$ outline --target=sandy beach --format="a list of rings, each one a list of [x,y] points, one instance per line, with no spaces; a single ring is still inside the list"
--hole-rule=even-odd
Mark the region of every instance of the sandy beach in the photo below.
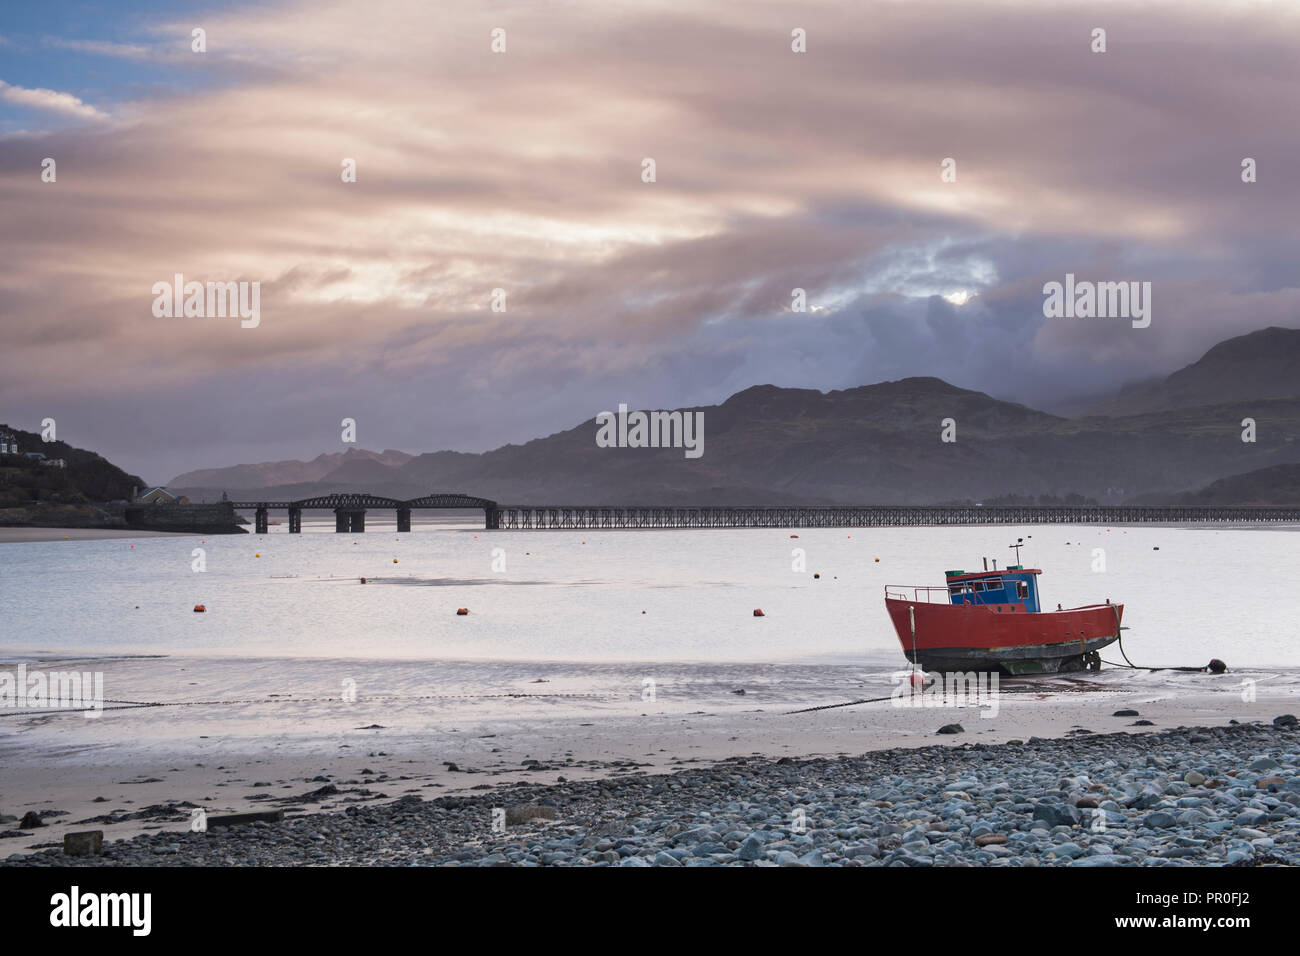
[[[58,843],[65,831],[103,828],[106,842],[154,832],[185,833],[194,807],[211,814],[281,807],[291,816],[399,800],[497,792],[518,784],[553,785],[668,773],[738,758],[839,758],[902,748],[993,746],[1018,741],[1118,733],[1142,735],[1183,727],[1228,727],[1231,721],[1267,723],[1300,708],[1300,674],[1288,670],[1221,674],[1125,671],[1001,681],[996,697],[965,708],[898,706],[902,698],[810,711],[806,709],[895,693],[890,665],[596,665],[563,663],[244,660],[176,656],[23,662],[29,667],[103,672],[105,712],[98,719],[68,712],[0,715],[0,816],[39,815],[46,826],[20,831],[12,820],[0,826],[0,857]],[[963,732],[939,736],[939,727],[957,723]]]
[[[0,527],[0,544],[9,543],[35,542],[104,540],[108,539],[131,538],[172,537],[189,536],[186,532],[171,532],[108,528],[11,527]]]

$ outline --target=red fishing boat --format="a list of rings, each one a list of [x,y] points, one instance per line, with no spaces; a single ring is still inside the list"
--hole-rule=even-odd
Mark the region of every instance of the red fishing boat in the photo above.
[[[1013,565],[1001,570],[995,569],[969,573],[962,570],[947,570],[945,587],[886,586],[886,607],[907,659],[923,669],[943,672],[997,670],[1011,675],[1064,672],[1100,667],[1099,650],[1120,638],[1123,605],[1110,602],[1045,612],[1040,607],[1037,580],[1042,570]]]

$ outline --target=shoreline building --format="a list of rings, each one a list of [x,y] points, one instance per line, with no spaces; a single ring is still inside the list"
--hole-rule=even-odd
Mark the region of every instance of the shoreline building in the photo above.
[[[133,495],[133,502],[139,504],[178,504],[185,505],[190,503],[186,496],[176,496],[167,491],[164,486],[145,488],[142,492]]]

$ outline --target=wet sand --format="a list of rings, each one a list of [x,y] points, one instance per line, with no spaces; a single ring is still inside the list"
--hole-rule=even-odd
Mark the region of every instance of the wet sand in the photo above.
[[[0,815],[46,814],[46,827],[18,834],[12,822],[0,825],[0,856],[60,840],[66,830],[102,828],[108,840],[156,830],[185,831],[192,806],[214,813],[256,810],[337,782],[345,794],[286,805],[289,815],[367,802],[479,792],[519,781],[542,784],[703,766],[735,756],[829,757],[905,748],[1067,737],[1083,731],[1144,733],[1184,726],[1224,726],[1232,720],[1263,722],[1300,708],[1300,673],[1283,669],[1217,675],[1124,670],[1000,682],[998,695],[977,707],[904,707],[891,700],[793,714],[806,708],[892,694],[895,663],[804,665],[625,664],[231,659],[172,656],[26,662],[29,668],[103,671],[106,710],[96,719],[69,712],[33,714],[0,711]],[[963,733],[937,736],[939,726],[960,722]],[[1114,716],[1131,708],[1140,718]]]

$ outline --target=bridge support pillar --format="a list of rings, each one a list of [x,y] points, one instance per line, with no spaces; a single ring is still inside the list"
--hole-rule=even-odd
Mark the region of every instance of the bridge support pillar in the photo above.
[[[485,509],[485,530],[498,530],[500,527],[500,509],[494,507]]]
[[[301,509],[293,508],[289,508],[289,533],[296,534],[301,533]]]
[[[268,509],[264,507],[258,507],[255,512],[255,534],[264,534],[268,533]]]
[[[397,532],[411,532],[411,509],[407,508],[401,508],[397,510]]]
[[[336,508],[335,512],[336,516],[336,533],[360,533],[365,531],[365,510],[352,508]]]

